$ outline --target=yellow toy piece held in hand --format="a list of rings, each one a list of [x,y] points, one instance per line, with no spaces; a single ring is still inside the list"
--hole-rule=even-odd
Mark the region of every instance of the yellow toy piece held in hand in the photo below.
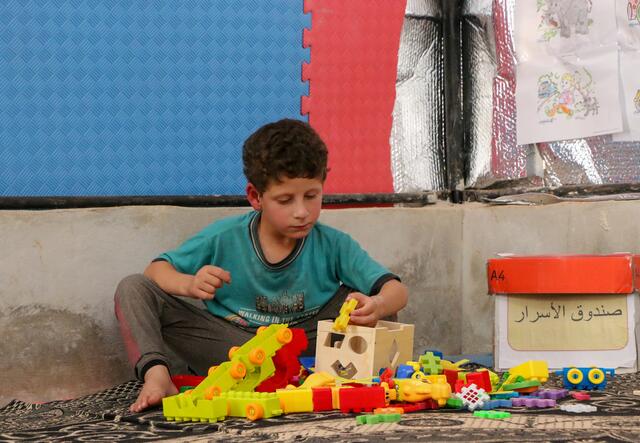
[[[355,309],[358,303],[356,299],[351,299],[344,302],[340,310],[339,316],[335,320],[333,326],[333,330],[340,332],[345,332],[350,319],[350,315]]]

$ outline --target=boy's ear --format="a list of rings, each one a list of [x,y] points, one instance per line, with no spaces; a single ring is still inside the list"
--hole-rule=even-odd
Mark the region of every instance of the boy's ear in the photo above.
[[[261,194],[253,184],[249,182],[247,185],[246,190],[247,198],[254,210],[259,211],[261,210]]]

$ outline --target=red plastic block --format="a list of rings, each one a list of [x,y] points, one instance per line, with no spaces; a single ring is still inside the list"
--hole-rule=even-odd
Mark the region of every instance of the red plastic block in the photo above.
[[[380,377],[380,382],[383,382],[388,383],[387,384],[390,389],[394,389],[395,387],[395,383],[392,377],[393,377],[393,371],[389,368],[387,368],[380,374],[379,379]]]
[[[478,388],[482,388],[486,392],[492,392],[492,387],[488,371],[480,371],[478,372],[468,373],[466,376],[466,387],[474,383]]]
[[[175,375],[171,377],[172,382],[179,391],[182,386],[196,386],[200,384],[206,377],[202,376],[190,375]]]
[[[460,371],[449,369],[444,369],[443,372],[447,380],[447,382],[451,387],[452,392],[459,392],[457,391],[456,390],[456,383],[458,379],[458,372]]]
[[[341,388],[339,391],[339,397],[340,409],[342,413],[351,412],[370,412],[377,408],[386,407],[386,393],[384,388],[380,386],[371,386],[369,387],[357,387]]]
[[[579,401],[591,400],[591,397],[589,393],[577,391],[578,392],[571,392],[571,394],[570,395],[575,399]]]
[[[312,392],[313,410],[316,412],[333,410],[332,393],[332,389],[328,387],[318,387],[316,388],[312,388]]]
[[[293,335],[291,342],[285,345],[276,352],[272,359],[276,369],[274,374],[269,378],[263,381],[259,386],[255,388],[255,392],[275,392],[276,389],[285,388],[299,374],[301,366],[298,357],[308,346],[308,341],[304,329],[298,328],[290,328]]]
[[[309,114],[309,122],[320,134],[328,146],[330,171],[324,189],[325,193],[359,193],[394,192],[391,173],[389,140],[391,131],[400,36],[405,12],[406,0],[304,0],[304,11],[312,13],[312,27],[303,31],[303,47],[310,47],[310,63],[302,66],[302,78],[309,81],[309,96],[301,99],[301,114]]]
[[[408,403],[409,402],[401,403],[393,403],[392,406],[395,407],[401,407],[405,413],[427,410],[439,409],[437,402],[431,399],[422,402]]]

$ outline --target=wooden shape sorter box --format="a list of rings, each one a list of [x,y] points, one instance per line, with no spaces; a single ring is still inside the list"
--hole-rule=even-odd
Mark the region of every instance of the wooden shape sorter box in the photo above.
[[[353,380],[371,378],[379,375],[379,370],[388,367],[392,369],[412,359],[413,349],[414,329],[413,325],[385,321],[379,321],[375,327],[348,325],[344,333],[336,332],[333,328],[333,321],[325,320],[318,322],[315,371],[325,371],[335,376]]]

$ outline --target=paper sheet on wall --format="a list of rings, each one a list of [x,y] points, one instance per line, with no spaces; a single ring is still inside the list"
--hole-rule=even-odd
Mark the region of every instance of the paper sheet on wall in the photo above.
[[[617,27],[614,0],[517,0],[515,10],[516,56],[519,62],[528,60],[540,53],[552,56],[559,56],[563,54],[587,51],[598,46],[614,44],[617,39],[616,33]]]
[[[623,128],[619,97],[618,51],[616,44],[599,48],[588,54],[583,53],[579,56],[572,54],[566,54],[561,57],[555,57],[540,55],[518,63],[516,74],[517,142],[519,144],[570,139],[622,132]]]
[[[640,51],[640,0],[616,0],[616,10],[618,33],[618,40],[622,49],[625,50]]]
[[[640,51],[621,51],[620,56],[621,100],[623,111],[624,132],[613,135],[613,141],[636,141],[640,140]]]

